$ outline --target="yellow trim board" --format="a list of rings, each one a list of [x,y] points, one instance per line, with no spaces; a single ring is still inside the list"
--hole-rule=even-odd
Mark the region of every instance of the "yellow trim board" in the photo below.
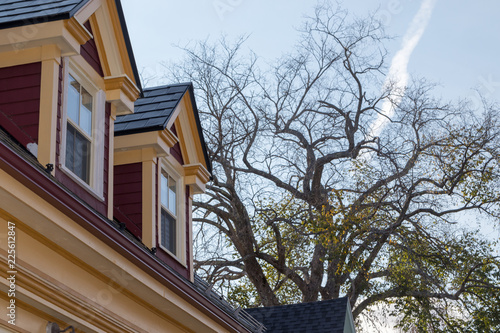
[[[115,153],[119,152],[128,151],[132,151],[138,149],[150,148],[154,148],[156,152],[158,157],[169,155],[170,149],[168,138],[162,135],[161,131],[153,131],[151,132],[146,132],[134,134],[127,135],[115,136],[114,140],[114,149]]]
[[[79,54],[81,43],[87,41],[92,37],[80,23],[74,19],[47,22],[26,26],[16,27],[8,29],[4,29],[0,35],[0,53],[9,52],[13,51],[18,52],[35,47],[39,47],[48,44],[56,44],[61,50],[63,55],[72,55]]]
[[[140,269],[73,221],[0,169],[0,208],[8,213],[3,215],[17,224],[22,228],[18,232],[19,260],[30,260],[26,263],[45,273],[49,274],[57,281],[83,295],[91,295],[100,290],[107,290],[108,286],[100,279],[90,278],[84,267],[72,260],[66,260],[60,253],[47,247],[47,242],[54,242],[80,260],[91,264],[93,269],[104,275],[107,281],[115,279],[112,272],[117,271],[126,276],[126,283],[115,297],[117,301],[107,306],[109,310],[131,311],[135,314],[124,317],[138,325],[136,314],[145,320],[152,319],[152,308],[157,309],[153,312],[165,318],[174,318],[192,331],[198,332],[225,332],[225,330],[209,316],[199,310],[154,278]],[[38,241],[29,234],[39,234],[48,240]],[[129,308],[132,300],[138,305],[148,304],[145,309],[144,306]],[[163,332],[164,330],[155,329],[147,332]],[[33,293],[29,295],[46,303]],[[125,290],[134,291],[130,296]],[[89,289],[94,285],[99,289]],[[23,227],[24,223],[29,229]]]
[[[167,128],[171,128],[171,126],[175,124],[180,144],[182,155],[186,165],[201,163],[207,170],[208,166],[206,164],[205,157],[199,134],[193,107],[191,101],[190,92],[188,91],[183,97],[173,114],[167,125]]]

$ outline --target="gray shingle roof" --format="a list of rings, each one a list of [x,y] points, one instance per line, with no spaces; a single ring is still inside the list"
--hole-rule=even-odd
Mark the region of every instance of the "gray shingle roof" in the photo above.
[[[71,18],[81,7],[90,0],[0,0],[0,29],[52,21]]]
[[[205,143],[200,120],[194,96],[193,85],[189,82],[143,89],[143,96],[135,101],[134,114],[118,116],[115,122],[115,136],[125,135],[139,133],[164,130],[173,113],[186,93],[189,91],[195,119],[200,139],[207,168],[210,174],[212,173],[212,168]]]
[[[4,29],[28,25],[68,19],[74,16],[89,0],[0,0],[0,29]],[[123,10],[120,0],[115,0],[118,12],[118,14],[130,60],[136,83],[138,88],[142,93],[142,87],[130,41],[130,39],[124,17]]]
[[[257,333],[263,333],[264,331],[263,325],[245,312],[245,311],[240,308],[235,308],[225,300],[223,296],[214,291],[211,285],[196,274],[194,276],[194,285],[196,289],[206,296],[209,300],[235,319],[252,332]]]
[[[266,333],[339,333],[343,333],[346,315],[348,298],[342,298],[316,302],[270,307],[265,307],[246,309],[245,311],[263,324],[267,328]]]
[[[144,89],[143,92],[144,97],[138,99],[135,104],[134,114],[126,115],[117,117],[115,124],[115,135],[121,135],[160,130],[164,130],[173,112],[180,102],[187,91],[192,87],[192,83],[183,83]]]

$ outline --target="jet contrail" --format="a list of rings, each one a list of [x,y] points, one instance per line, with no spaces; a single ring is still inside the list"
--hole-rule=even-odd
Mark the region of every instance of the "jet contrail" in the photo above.
[[[419,10],[413,19],[410,26],[404,36],[400,50],[397,52],[392,60],[385,83],[387,86],[390,82],[394,83],[397,90],[404,90],[408,82],[409,76],[407,67],[412,53],[419,42],[424,32],[431,17],[433,9],[437,0],[424,0],[421,5]],[[371,135],[373,138],[380,134],[388,120],[394,113],[394,109],[393,105],[390,101],[386,101],[382,106],[381,114],[378,117],[372,126]]]

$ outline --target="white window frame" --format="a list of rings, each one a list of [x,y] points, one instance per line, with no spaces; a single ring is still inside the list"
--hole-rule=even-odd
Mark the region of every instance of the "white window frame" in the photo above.
[[[88,191],[99,200],[104,201],[104,150],[105,128],[105,109],[106,99],[105,92],[97,87],[79,66],[66,57],[63,60],[63,81],[61,127],[61,141],[59,167],[63,172]],[[66,142],[68,118],[67,102],[68,88],[70,75],[89,93],[91,94],[93,99],[91,147],[91,152],[89,172],[89,183],[87,183],[66,167]]]
[[[186,213],[185,200],[185,189],[183,177],[166,161],[162,159],[158,174],[158,208],[159,206],[158,215],[158,219],[157,223],[158,227],[158,247],[172,256],[181,264],[186,267],[186,225],[185,217]],[[161,179],[162,173],[168,174],[176,183],[176,249],[175,247],[176,253],[173,253],[164,246],[161,241],[161,235],[162,229],[161,217],[162,209],[166,209],[168,214],[168,207],[163,208],[161,194]]]

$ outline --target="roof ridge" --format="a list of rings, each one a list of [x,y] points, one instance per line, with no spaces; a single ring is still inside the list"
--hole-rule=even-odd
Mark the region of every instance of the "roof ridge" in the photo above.
[[[145,91],[157,90],[161,89],[173,87],[180,86],[191,86],[194,84],[191,82],[183,82],[181,83],[169,84],[158,86],[152,87],[148,87],[142,89]]]
[[[325,300],[321,300],[310,302],[305,302],[290,304],[283,304],[272,306],[262,307],[258,307],[248,308],[244,310],[260,309],[277,308],[285,307],[302,306],[305,304],[315,304],[319,303],[336,302],[339,300],[345,299],[349,298],[347,296],[343,296],[343,297],[334,298]]]

